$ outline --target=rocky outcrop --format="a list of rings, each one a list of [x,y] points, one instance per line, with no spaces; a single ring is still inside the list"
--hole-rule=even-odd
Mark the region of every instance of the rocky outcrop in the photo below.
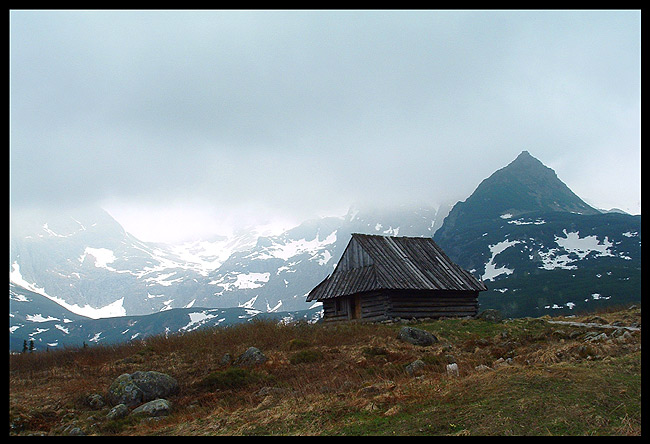
[[[154,371],[138,371],[131,374],[125,373],[116,378],[108,389],[107,400],[113,405],[124,404],[130,408],[139,404],[178,393],[179,388],[178,383],[175,379],[166,374]]]

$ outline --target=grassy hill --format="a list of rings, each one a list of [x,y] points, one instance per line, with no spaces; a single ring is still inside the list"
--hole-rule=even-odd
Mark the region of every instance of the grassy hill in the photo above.
[[[641,326],[640,304],[565,317],[522,318],[494,322],[478,319],[443,319],[409,324],[433,333],[440,341],[424,348],[396,339],[402,324],[278,324],[266,320],[224,328],[211,328],[176,336],[156,337],[130,344],[10,355],[10,435],[65,435],[80,430],[87,435],[641,435],[641,331],[600,327],[596,325]],[[152,419],[131,415],[119,420],[106,420],[110,406],[92,409],[87,400],[93,393],[105,394],[112,381],[121,374],[153,369],[171,375],[179,382],[180,392],[168,398],[172,405],[171,415]],[[252,345],[260,349],[269,360],[254,368],[239,368],[221,362],[226,352],[235,358]],[[427,365],[413,375],[404,370],[407,365],[419,359]],[[459,375],[446,374],[447,363],[457,363]],[[590,322],[589,327],[554,323],[559,321]]]

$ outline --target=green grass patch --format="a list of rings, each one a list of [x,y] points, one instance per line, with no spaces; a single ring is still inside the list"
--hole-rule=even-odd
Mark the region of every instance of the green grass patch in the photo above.
[[[346,435],[457,435],[640,435],[641,419],[640,372],[637,367],[640,363],[640,353],[631,356],[576,365],[559,364],[544,368],[510,368],[484,374],[477,374],[462,380],[442,380],[436,389],[421,387],[430,391],[424,400],[406,405],[399,414],[387,417],[380,412],[358,411],[324,433]]]

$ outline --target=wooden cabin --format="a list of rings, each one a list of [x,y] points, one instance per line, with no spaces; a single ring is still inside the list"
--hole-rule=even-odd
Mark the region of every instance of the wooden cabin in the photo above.
[[[400,318],[404,319],[476,316],[478,309],[478,295],[480,291],[486,291],[487,287],[470,273],[451,261],[438,245],[430,237],[398,237],[371,235],[353,233],[351,239],[334,271],[307,295],[307,302],[318,301],[323,303],[323,321],[359,320],[368,321],[379,321]]]

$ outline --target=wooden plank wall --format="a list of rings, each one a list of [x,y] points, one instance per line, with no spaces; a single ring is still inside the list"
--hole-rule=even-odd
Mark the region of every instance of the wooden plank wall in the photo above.
[[[419,292],[390,292],[391,308],[388,315],[393,318],[399,317],[405,319],[431,317],[429,318],[448,317],[456,317],[475,316],[478,311],[478,292],[446,291],[436,291],[428,292],[423,291]]]
[[[345,271],[349,269],[365,267],[373,264],[373,260],[371,258],[354,238],[352,238],[337,265],[337,270]]]
[[[390,309],[390,299],[388,294],[379,292],[361,293],[359,300],[361,307],[361,318],[358,320],[367,321],[378,321],[387,319],[387,314]],[[353,317],[350,308],[349,299],[355,297],[353,296],[328,299],[322,300],[324,313],[323,320],[327,322],[332,321],[340,321],[351,320]],[[340,299],[339,306],[340,310],[336,312],[336,306],[335,299]]]
[[[361,295],[361,316],[363,321],[379,321],[388,319],[388,314],[391,308],[390,305],[390,299],[388,294],[381,292],[372,292]]]
[[[478,311],[478,292],[444,291],[393,291],[362,292],[360,299],[361,305],[361,321],[379,321],[398,318],[405,319],[422,318],[457,317],[475,316]],[[323,299],[324,322],[352,320],[348,298],[355,296],[327,299]],[[336,311],[335,299],[339,299],[339,311]]]

